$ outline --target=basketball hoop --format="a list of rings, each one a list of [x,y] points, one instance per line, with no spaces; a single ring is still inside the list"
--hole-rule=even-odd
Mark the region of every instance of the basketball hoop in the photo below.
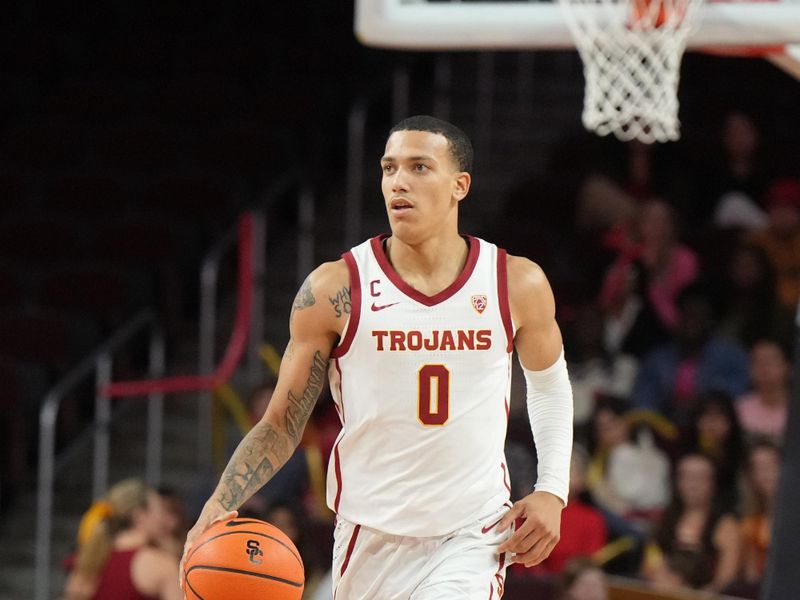
[[[697,12],[703,0],[558,0],[584,65],[585,89],[583,124],[600,135],[612,133],[622,141],[637,139],[645,143],[662,142],[679,139],[678,101],[677,96],[680,64],[689,35],[697,24]]]

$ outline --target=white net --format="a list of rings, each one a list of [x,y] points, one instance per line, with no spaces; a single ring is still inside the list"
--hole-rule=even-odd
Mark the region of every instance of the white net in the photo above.
[[[636,139],[648,143],[679,139],[678,101],[677,94],[680,65],[688,37],[697,23],[697,12],[703,0],[558,0],[584,64],[585,90],[583,124],[600,135],[612,133],[622,140]]]

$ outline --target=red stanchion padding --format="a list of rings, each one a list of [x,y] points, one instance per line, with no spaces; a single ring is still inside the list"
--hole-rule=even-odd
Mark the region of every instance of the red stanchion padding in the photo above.
[[[223,358],[213,375],[192,375],[148,380],[116,382],[108,385],[104,391],[109,397],[142,396],[159,392],[166,393],[189,392],[213,389],[230,378],[244,353],[252,318],[252,300],[254,283],[252,270],[254,249],[253,230],[253,213],[247,212],[242,215],[239,222],[237,308],[233,330]]]

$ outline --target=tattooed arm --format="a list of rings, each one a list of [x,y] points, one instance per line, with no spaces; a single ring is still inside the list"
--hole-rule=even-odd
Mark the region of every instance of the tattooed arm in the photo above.
[[[304,428],[325,382],[329,355],[341,334],[350,312],[350,288],[348,270],[343,260],[321,265],[304,282],[293,303],[290,319],[290,340],[283,357],[278,380],[265,414],[240,443],[230,460],[215,491],[206,503],[197,522],[187,536],[186,549],[196,537],[215,521],[230,518],[243,503],[272,478],[289,458],[301,440]]]

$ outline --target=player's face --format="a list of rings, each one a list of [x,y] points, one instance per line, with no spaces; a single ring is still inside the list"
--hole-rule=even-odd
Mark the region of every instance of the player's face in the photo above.
[[[465,197],[469,189],[470,177],[468,173],[460,171],[451,154],[448,140],[441,134],[419,131],[399,131],[392,134],[387,141],[384,155],[381,160],[382,176],[382,189],[392,232],[410,243],[421,241],[435,234],[446,224],[457,226],[457,206],[459,201]]]

